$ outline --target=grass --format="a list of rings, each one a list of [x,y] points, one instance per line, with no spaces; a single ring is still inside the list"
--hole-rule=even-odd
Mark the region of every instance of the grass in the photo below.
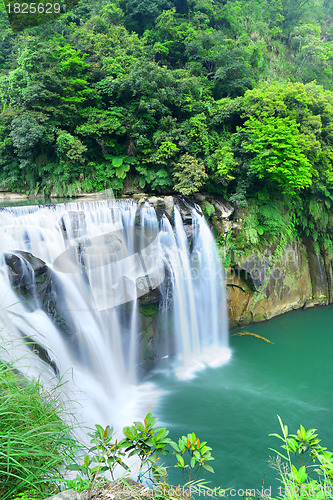
[[[71,429],[59,416],[63,409],[61,403],[54,394],[48,393],[43,389],[39,381],[30,381],[26,379],[15,370],[12,365],[8,365],[0,361],[0,496],[1,500],[17,498],[24,498],[24,492],[29,491],[29,498],[42,499],[56,491],[57,485],[61,479],[64,468],[64,462],[75,460],[75,453],[78,447],[71,433]]]

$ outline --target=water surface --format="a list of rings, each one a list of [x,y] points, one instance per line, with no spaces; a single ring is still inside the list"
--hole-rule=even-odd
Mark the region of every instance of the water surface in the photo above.
[[[211,486],[232,487],[238,489],[254,488],[261,489],[263,480],[266,487],[272,486],[272,494],[278,495],[278,484],[275,480],[276,473],[268,466],[268,457],[275,454],[268,448],[279,448],[279,440],[268,436],[273,432],[279,432],[278,414],[291,431],[295,433],[300,423],[306,428],[317,427],[323,445],[333,451],[333,434],[332,430],[333,402],[332,390],[333,384],[332,362],[333,344],[333,306],[309,310],[292,312],[267,322],[235,330],[231,334],[247,331],[266,337],[274,344],[249,336],[230,336],[232,357],[228,364],[216,369],[207,369],[190,381],[180,381],[171,376],[160,374],[154,379],[166,392],[157,409],[158,416],[166,427],[170,429],[172,438],[193,431],[213,448],[215,475],[205,472],[204,477],[212,481]],[[181,477],[171,471],[170,478],[176,483],[181,481]]]

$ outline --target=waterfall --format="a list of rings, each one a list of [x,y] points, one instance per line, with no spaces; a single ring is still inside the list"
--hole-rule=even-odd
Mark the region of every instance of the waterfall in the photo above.
[[[150,356],[153,365],[163,358],[173,359],[177,376],[188,379],[206,365],[217,366],[229,358],[223,272],[212,235],[204,219],[195,208],[191,208],[191,224],[185,227],[179,209],[175,207],[171,222],[165,214],[158,215],[148,203],[138,204],[132,200],[104,200],[29,207],[4,208],[0,210],[1,231],[0,250],[0,321],[2,358],[15,361],[15,366],[28,376],[40,376],[49,384],[60,379],[69,400],[79,401],[76,410],[79,421],[92,425],[96,423],[121,425],[141,417],[160,393],[150,384],[137,382],[146,368],[146,358]],[[147,332],[147,320],[142,312],[146,306],[150,315],[155,314],[153,332]]]

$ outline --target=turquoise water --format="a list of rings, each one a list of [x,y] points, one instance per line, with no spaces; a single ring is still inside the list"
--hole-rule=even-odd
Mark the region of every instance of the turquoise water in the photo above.
[[[277,415],[289,426],[290,432],[295,432],[301,423],[307,428],[316,427],[324,445],[333,452],[333,433],[332,429],[333,409],[333,378],[332,365],[333,343],[333,306],[309,310],[292,312],[265,323],[250,326],[233,332],[248,331],[268,338],[274,345],[250,336],[230,336],[232,357],[229,363],[217,369],[207,369],[190,381],[178,381],[173,375],[157,374],[153,379],[165,392],[155,413],[169,430],[172,438],[193,431],[213,448],[215,475],[205,472],[204,478],[211,481],[211,487],[243,489],[252,488],[261,489],[263,480],[266,488],[272,486],[272,494],[278,495],[278,484],[275,479],[276,474],[268,464],[269,456],[275,455],[269,448],[279,448],[280,444],[276,438],[269,437],[269,433],[280,431]],[[170,469],[170,481],[177,485],[182,479]],[[233,498],[239,498],[237,491],[233,491]]]

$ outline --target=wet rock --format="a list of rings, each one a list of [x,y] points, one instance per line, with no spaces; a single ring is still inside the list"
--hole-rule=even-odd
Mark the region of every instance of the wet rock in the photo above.
[[[155,288],[144,295],[138,298],[138,304],[144,306],[154,304],[158,304],[160,303],[162,299],[162,295],[159,289]]]
[[[164,196],[165,208],[165,212],[170,221],[171,219],[172,221],[174,206],[174,200],[172,196],[166,196],[165,198]]]
[[[154,207],[158,221],[160,221],[163,216],[166,212],[166,206],[165,199],[161,197],[155,197],[155,196],[148,198],[148,200],[147,200],[150,205]]]
[[[5,254],[5,261],[8,268],[8,274],[11,285],[18,296],[23,300],[27,308],[33,311],[38,308],[42,310],[51,318],[53,322],[68,339],[76,345],[75,327],[63,299],[64,296],[62,286],[54,272],[47,266],[45,262],[28,252],[19,251]]]
[[[51,272],[49,284],[43,299],[40,305],[41,309],[50,317],[55,325],[73,346],[78,354],[78,345],[76,335],[75,336],[76,329],[65,302],[63,288],[60,282],[59,282],[55,273]]]
[[[55,375],[57,376],[61,375],[58,367],[56,363],[51,357],[47,349],[30,337],[26,336],[21,330],[19,330],[22,337],[26,343],[29,349],[35,354],[43,361],[51,367]]]
[[[234,211],[234,207],[229,203],[225,201],[213,198],[211,201],[212,204],[215,208],[218,216],[222,218],[223,219],[227,219],[232,215]]]
[[[176,200],[176,204],[178,209],[179,209],[182,219],[184,225],[192,225],[193,218],[192,213],[193,209],[197,210],[200,214],[201,216],[201,210],[200,208],[200,212],[197,207],[187,198],[182,198],[178,197]]]
[[[248,286],[251,290],[255,291],[259,291],[264,284],[267,277],[268,270],[270,265],[270,257],[268,256],[263,258],[253,257],[233,267],[237,274],[238,273],[240,277]]]
[[[325,268],[325,264],[324,259],[321,255],[316,254],[312,240],[308,238],[305,238],[304,241],[307,251],[310,275],[311,280],[312,292],[312,305],[316,305],[323,304],[327,305],[329,302],[329,286]]]
[[[45,262],[29,253],[22,251],[17,251],[14,253],[5,253],[5,261],[8,268],[8,274],[10,282],[17,294],[22,298],[27,299],[36,303],[43,301],[50,281],[50,271]]]

